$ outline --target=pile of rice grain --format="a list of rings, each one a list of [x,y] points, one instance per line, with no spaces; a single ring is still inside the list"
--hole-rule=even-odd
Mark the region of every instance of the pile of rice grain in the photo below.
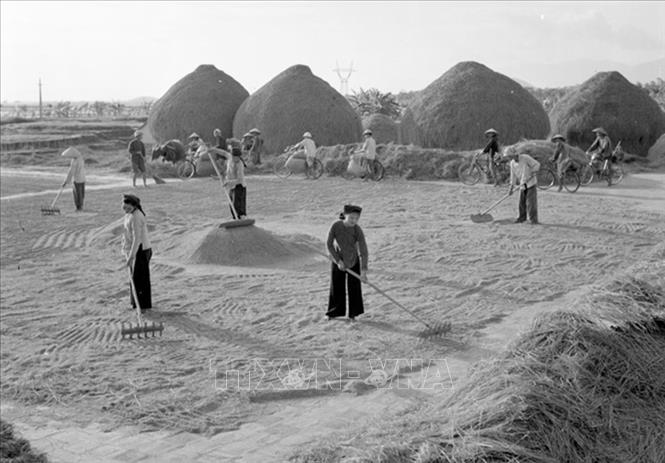
[[[331,145],[341,143],[350,143],[361,140],[361,120],[346,99],[326,82],[312,73],[309,67],[302,65],[295,65],[282,72],[254,93],[242,103],[236,114],[233,125],[233,131],[236,138],[241,138],[243,134],[254,128],[258,128],[264,141],[264,151],[269,154],[280,153],[288,146],[300,141],[304,132],[310,131],[317,145]]]
[[[500,133],[500,141],[504,144],[514,143],[521,139],[545,138],[550,131],[549,119],[541,103],[517,82],[477,62],[461,62],[454,66],[419,93],[408,106],[401,123],[402,142],[411,143],[428,148],[441,148],[470,150],[485,144],[484,131],[492,127]]]
[[[285,266],[298,261],[311,260],[314,253],[306,247],[290,243],[267,231],[253,225],[226,229],[215,227],[200,235],[189,236],[187,240],[194,243],[193,249],[187,252],[186,262],[190,264],[202,264],[247,267],[275,267]]]
[[[648,150],[665,131],[665,115],[656,102],[643,90],[632,84],[618,72],[600,72],[570,91],[555,105],[550,114],[553,132],[560,133],[572,144],[587,150],[596,136],[590,131],[599,126],[604,128],[614,143],[621,141],[624,151],[642,156],[647,156]]]
[[[241,104],[249,95],[246,89],[232,77],[212,65],[199,65],[196,70],[178,81],[153,105],[147,122],[147,126],[153,138],[160,143],[172,139],[177,139],[183,141],[193,132],[197,133],[207,141],[212,141],[213,137],[212,133],[215,128],[219,128],[222,132],[222,136],[228,138],[232,137],[232,124],[236,111]]]

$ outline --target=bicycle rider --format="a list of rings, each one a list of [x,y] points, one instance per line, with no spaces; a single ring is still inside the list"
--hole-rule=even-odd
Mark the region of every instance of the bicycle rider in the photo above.
[[[611,170],[612,166],[612,143],[606,131],[601,127],[597,127],[592,132],[596,134],[596,138],[590,147],[587,149],[586,154],[591,156],[591,160],[598,158],[604,163],[608,161],[608,170]]]
[[[565,173],[572,164],[572,160],[570,156],[570,151],[565,139],[562,135],[556,134],[551,139],[552,142],[556,144],[555,150],[553,155],[550,159],[550,162],[556,163],[557,167],[558,187],[559,193],[563,188],[563,178]]]
[[[486,138],[489,138],[489,141],[481,153],[488,153],[488,170],[494,182],[494,186],[498,185],[498,180],[496,172],[495,161],[495,157],[499,151],[498,133],[495,129],[491,128],[484,132]]]
[[[373,164],[376,159],[376,141],[373,137],[372,130],[366,129],[363,133],[364,141],[362,147],[358,150],[356,150],[353,154],[361,154],[361,164],[365,170],[368,174],[372,174],[373,170],[372,169]]]
[[[307,168],[310,169],[313,167],[316,156],[316,152],[317,148],[315,143],[310,132],[305,132],[303,135],[303,140],[296,144],[292,148],[295,153],[304,152],[306,159]]]

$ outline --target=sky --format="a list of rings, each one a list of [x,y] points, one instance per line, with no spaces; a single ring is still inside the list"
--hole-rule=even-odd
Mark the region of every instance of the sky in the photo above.
[[[0,0],[0,101],[36,101],[38,78],[42,78],[45,101],[123,100],[141,96],[161,96],[170,86],[201,64],[212,64],[236,79],[251,93],[293,64],[307,64],[317,76],[339,89],[339,79],[333,70],[336,66],[347,67],[352,63],[356,70],[349,79],[350,89],[372,88],[393,92],[422,89],[459,61],[477,60],[494,70],[540,87],[576,84],[580,77],[557,63],[599,61],[633,65],[665,58],[665,2],[468,2],[403,1],[381,2],[311,2],[151,1],[75,2],[53,1],[40,2]]]

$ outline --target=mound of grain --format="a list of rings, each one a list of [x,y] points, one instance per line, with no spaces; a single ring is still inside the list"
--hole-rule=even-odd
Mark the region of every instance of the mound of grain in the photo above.
[[[296,65],[287,69],[258,90],[242,103],[236,114],[233,125],[234,137],[241,138],[243,134],[255,127],[261,130],[264,141],[264,150],[268,153],[282,152],[286,146],[291,145],[301,140],[304,132],[309,131],[318,145],[331,145],[339,143],[350,143],[361,139],[361,124],[360,119],[346,99],[326,82],[313,74],[308,66]]]
[[[230,76],[211,65],[200,65],[195,71],[187,75],[174,84],[152,107],[148,120],[147,125],[152,136],[158,143],[173,139],[185,140],[192,132],[196,132],[206,140],[212,140],[212,133],[215,128],[220,128],[224,137],[228,138],[232,137],[232,129],[233,119],[237,109],[247,97],[248,93],[243,86]]]
[[[655,144],[649,149],[648,156],[649,161],[657,166],[665,165],[665,133],[658,138]]]
[[[373,137],[376,139],[377,143],[399,143],[399,137],[398,126],[396,122],[388,116],[381,114],[373,114],[362,119],[362,125],[363,129],[370,129],[373,133]]]
[[[587,150],[596,136],[590,131],[599,126],[604,128],[614,143],[621,141],[623,149],[627,152],[643,156],[647,155],[648,150],[665,130],[665,115],[656,102],[651,99],[646,92],[632,84],[618,72],[602,72],[595,75],[580,86],[573,89],[561,98],[550,113],[553,131],[564,135],[570,143]]]
[[[515,143],[522,138],[543,138],[547,136],[550,128],[547,114],[540,103],[518,83],[476,62],[461,62],[450,69],[418,94],[408,106],[401,123],[402,141],[429,148],[473,149],[485,144],[484,131],[491,127],[500,132],[500,143],[505,144]]]
[[[206,264],[245,267],[282,267],[298,261],[309,260],[313,258],[313,252],[306,247],[289,242],[267,231],[255,226],[247,226],[228,229],[215,227],[201,234],[194,234],[193,244],[185,257],[186,262],[192,264]],[[188,241],[193,239],[189,236]]]

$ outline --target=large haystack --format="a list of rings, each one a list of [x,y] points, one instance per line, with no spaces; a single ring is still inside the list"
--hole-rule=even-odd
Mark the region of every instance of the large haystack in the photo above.
[[[618,72],[601,72],[569,92],[555,105],[550,114],[553,131],[564,135],[570,143],[585,149],[594,141],[593,129],[600,126],[606,130],[614,143],[621,141],[623,149],[629,153],[646,156],[649,149],[665,130],[665,115],[656,102],[651,99],[648,94],[629,82]]]
[[[376,139],[377,143],[399,143],[399,135],[397,123],[389,117],[383,114],[373,114],[362,119],[362,123],[363,129],[370,129],[373,133],[373,137]]]
[[[655,144],[649,149],[648,156],[649,161],[654,164],[658,166],[665,165],[665,133],[658,138]]]
[[[268,153],[282,152],[286,146],[291,145],[301,140],[304,132],[309,131],[318,145],[330,145],[359,141],[361,137],[361,120],[346,99],[327,83],[312,73],[309,67],[302,65],[296,65],[285,70],[249,97],[239,108],[234,119],[233,130],[235,136],[240,137],[249,130],[255,127],[261,130],[264,141],[264,150]]]
[[[470,149],[477,148],[485,143],[484,131],[491,127],[499,131],[501,144],[511,144],[523,138],[543,138],[547,136],[550,128],[547,114],[540,103],[518,83],[476,62],[461,62],[450,69],[418,94],[406,109],[401,125],[402,142],[416,144],[427,148]]]
[[[224,137],[228,138],[232,137],[232,129],[233,119],[237,109],[249,94],[243,86],[230,76],[211,65],[199,65],[195,71],[187,75],[174,84],[153,106],[149,116],[147,125],[155,140],[162,142],[173,139],[185,140],[192,132],[196,132],[207,141],[212,141],[214,128],[220,128]]]

